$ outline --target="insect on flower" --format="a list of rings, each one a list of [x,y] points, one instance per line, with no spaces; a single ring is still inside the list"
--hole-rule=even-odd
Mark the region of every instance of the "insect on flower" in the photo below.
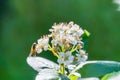
[[[30,53],[29,56],[36,56],[36,43],[33,43],[31,47]]]
[[[30,66],[35,70],[39,73],[38,74],[35,79],[36,80],[49,80],[54,78],[52,76],[56,73],[57,76],[57,72],[59,68],[58,64],[55,63],[47,59],[41,57],[37,57],[36,54],[36,48],[35,50],[36,43],[33,43],[32,47],[31,45],[31,50],[29,56],[27,58],[27,62],[29,65]],[[49,73],[51,72],[54,72],[54,74]],[[46,75],[49,77],[44,76]]]
[[[31,50],[29,56],[27,58],[27,63],[34,69],[39,72],[40,70],[44,68],[48,68],[58,70],[58,65],[55,63],[51,61],[41,57],[37,57],[36,55],[36,51],[35,46],[38,44],[34,43],[33,44],[31,47]]]

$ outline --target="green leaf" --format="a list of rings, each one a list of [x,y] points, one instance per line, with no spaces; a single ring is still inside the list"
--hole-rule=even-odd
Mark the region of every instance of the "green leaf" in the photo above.
[[[91,77],[87,78],[80,78],[80,80],[101,80],[99,78],[95,77]]]
[[[77,69],[79,73],[80,73],[82,77],[100,77],[108,73],[115,72],[116,71],[120,71],[120,63],[119,62],[111,61],[86,61],[84,64],[80,65],[79,65]]]
[[[74,72],[69,76],[70,80],[79,80],[77,79],[81,77],[81,75],[79,73],[75,72]]]
[[[90,35],[90,33],[86,30],[84,30],[84,35],[87,37],[91,36]]]
[[[78,78],[78,76],[72,75],[68,78],[70,78],[70,80],[77,80]]]
[[[101,80],[120,80],[120,70],[119,72],[115,72],[111,73],[105,75]]]
[[[53,69],[44,69],[40,71],[37,75],[35,79],[36,80],[60,80],[58,79],[63,80],[69,80],[71,79],[67,78],[68,77],[59,73],[57,73],[59,72]]]
[[[35,80],[55,80],[59,79],[59,75],[57,71],[52,69],[44,69],[40,71],[36,77]]]

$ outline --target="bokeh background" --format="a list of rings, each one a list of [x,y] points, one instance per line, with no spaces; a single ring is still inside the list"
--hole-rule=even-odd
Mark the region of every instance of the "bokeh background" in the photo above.
[[[37,73],[38,72],[34,71],[31,67],[30,68],[26,62],[26,59],[29,53],[32,43],[37,41],[38,38],[43,35],[50,32],[48,30],[56,21],[57,23],[62,22],[66,22],[73,21],[77,24],[88,30],[91,34],[89,38],[88,46],[87,51],[89,54],[89,60],[109,60],[120,61],[120,11],[117,11],[118,5],[114,4],[112,0],[0,0],[0,80],[34,80],[34,78]],[[44,53],[48,56],[44,56],[51,59],[52,58],[51,54],[46,54],[47,52]]]

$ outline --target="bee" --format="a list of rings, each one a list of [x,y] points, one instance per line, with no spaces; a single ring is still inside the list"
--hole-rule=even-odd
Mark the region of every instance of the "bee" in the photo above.
[[[31,47],[30,54],[29,56],[36,56],[36,45],[38,44],[34,43],[33,43]]]

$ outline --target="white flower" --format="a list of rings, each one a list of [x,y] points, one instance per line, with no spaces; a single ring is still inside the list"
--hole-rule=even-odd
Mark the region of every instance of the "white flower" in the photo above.
[[[58,58],[57,62],[60,64],[64,64],[66,66],[70,65],[73,61],[74,60],[74,56],[72,55],[70,51],[65,52],[67,53],[61,52],[59,54],[60,58]]]
[[[79,50],[79,54],[76,54],[78,61],[79,62],[85,62],[88,58],[87,53],[83,50]]]
[[[67,35],[66,37],[66,41],[74,45],[75,45],[79,42],[75,39],[75,37],[71,35]]]
[[[43,38],[38,39],[37,43],[38,42],[37,46],[36,44],[36,49],[37,53],[41,53],[43,50],[44,48],[45,51],[48,50],[49,41],[49,37],[48,36],[44,36]]]
[[[37,53],[41,53],[42,52],[42,48],[38,45],[36,45],[36,49]]]

